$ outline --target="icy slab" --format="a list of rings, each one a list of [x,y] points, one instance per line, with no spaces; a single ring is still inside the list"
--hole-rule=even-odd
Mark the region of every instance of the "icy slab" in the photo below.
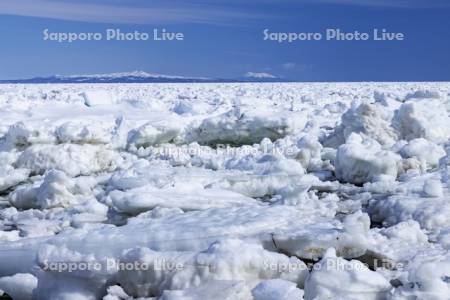
[[[264,280],[259,284],[252,290],[252,294],[255,300],[270,300],[274,299],[285,300],[299,300],[303,299],[304,294],[303,290],[297,288],[297,287],[294,283],[284,280],[280,279]]]
[[[448,188],[447,184],[442,182],[443,180],[441,172],[435,172],[422,175],[415,173],[405,174],[401,179],[403,182],[383,198],[371,201],[369,208],[369,212],[374,220],[378,222],[383,222],[387,225],[392,225],[403,221],[412,220],[418,221],[422,228],[437,234],[441,228],[444,229],[450,227],[450,223],[447,216],[450,211],[450,203],[448,200]]]
[[[34,265],[33,258],[41,246],[46,243],[63,247],[82,253],[92,253],[96,257],[116,257],[130,245],[148,247],[157,251],[196,251],[208,248],[211,243],[222,239],[236,238],[261,244],[265,247],[306,258],[316,258],[322,256],[325,247],[334,246],[338,247],[339,251],[350,257],[359,256],[365,252],[363,235],[367,234],[367,221],[364,221],[364,215],[349,218],[344,226],[339,222],[315,216],[309,213],[305,214],[293,207],[285,206],[243,206],[245,207],[213,208],[207,210],[184,213],[167,214],[159,218],[146,218],[135,220],[129,224],[121,227],[102,226],[98,228],[90,228],[62,232],[54,237],[20,241],[0,246],[1,258],[14,264],[5,263],[0,268],[0,274],[8,274],[11,269],[28,270]],[[14,263],[13,257],[17,257],[17,249],[28,248],[29,258],[23,260],[20,264]],[[311,236],[323,235],[324,239],[320,241],[314,241]],[[361,232],[353,237],[349,232]]]
[[[155,126],[150,123],[145,124],[138,128],[129,132],[128,137],[128,144],[137,147],[144,147],[154,145],[158,145],[166,143],[173,141],[179,134],[180,129],[175,127],[170,124],[166,124],[166,126],[158,125],[160,126]]]
[[[106,295],[101,299],[106,300],[127,300],[131,298],[130,296],[126,294],[124,290],[119,286],[117,285],[112,285],[114,286],[109,286],[107,289],[107,295]]]
[[[0,169],[0,192],[4,191],[17,185],[22,182],[26,181],[27,180],[30,173],[30,170],[26,169],[14,169],[6,167],[7,168],[4,168]]]
[[[409,101],[403,104],[395,113],[393,120],[393,125],[403,139],[410,140],[418,138],[424,138],[432,142],[439,143],[446,142],[450,136],[450,118],[446,110],[445,102],[434,99],[424,99],[426,100]]]
[[[373,139],[382,145],[395,143],[398,138],[398,134],[391,126],[391,121],[394,113],[384,109],[384,107],[378,104],[363,103],[358,106],[354,105],[342,115],[341,123],[325,141],[325,145],[332,146],[336,148],[340,145],[345,143],[352,133],[356,133],[364,137]]]
[[[450,273],[450,260],[448,252],[436,250],[434,251],[423,251],[418,253],[403,272],[396,279],[402,284],[394,290],[392,294],[386,298],[390,300],[412,299],[447,299],[450,292],[450,287],[448,280]]]
[[[9,126],[3,138],[0,142],[0,151],[10,151],[16,149],[22,149],[29,146],[33,144],[51,144],[56,142],[56,137],[50,126],[45,123],[41,124],[36,122],[26,124],[22,121],[16,123]]]
[[[95,127],[90,125],[93,125],[89,122],[83,121],[75,122],[77,121],[69,121],[59,126],[55,129],[56,138],[59,143],[87,144],[111,144],[114,134],[115,126],[108,122],[97,122]]]
[[[430,169],[438,166],[440,159],[446,156],[446,153],[443,147],[438,145],[423,138],[418,138],[412,140],[407,144],[401,148],[400,153],[404,158],[417,158],[421,163],[423,169]]]
[[[298,113],[295,117],[289,117],[284,114],[277,114],[272,111],[248,111],[242,112],[239,107],[224,114],[207,118],[187,136],[188,141],[195,141],[201,144],[208,144],[212,145],[221,144],[232,144],[237,145],[259,143],[262,139],[267,138],[274,140],[284,137],[288,134],[300,129],[305,125],[305,122]]]
[[[150,266],[147,271],[135,271],[119,270],[117,277],[120,284],[128,294],[143,297],[161,294],[163,290],[172,290],[189,289],[198,286],[206,285],[210,282],[245,282],[247,286],[254,287],[262,280],[276,278],[281,278],[302,286],[308,273],[307,265],[295,257],[288,257],[282,254],[274,253],[264,250],[260,245],[246,244],[238,240],[225,240],[220,242],[213,243],[207,250],[197,253],[182,252],[174,253],[166,252],[160,253],[144,248],[135,249],[128,252],[122,257],[121,262]],[[283,266],[292,266],[292,268],[283,268]]]
[[[368,243],[368,255],[377,260],[377,261],[373,267],[383,267],[389,269],[395,269],[397,264],[400,265],[407,265],[412,258],[419,252],[427,249],[431,249],[436,246],[429,242],[428,239],[427,232],[421,228],[419,223],[413,220],[408,220],[386,228],[375,228],[371,229],[369,242]]]
[[[395,224],[399,222],[412,219],[418,221],[424,229],[436,232],[441,228],[445,228],[450,227],[450,222],[447,217],[450,212],[450,205],[447,198],[428,198],[425,200],[417,196],[409,195],[399,196],[392,196],[383,202],[377,202],[373,207],[372,212],[375,219],[385,222],[385,224]]]
[[[7,190],[27,180],[31,172],[27,169],[19,168],[15,168],[14,164],[17,158],[17,154],[15,153],[4,152],[0,152],[0,192]]]
[[[19,157],[16,164],[21,168],[30,169],[33,174],[43,174],[46,170],[55,169],[63,171],[70,176],[89,175],[96,172],[105,171],[111,171],[115,169],[120,161],[120,157],[115,153],[100,146],[88,145],[66,144],[59,145],[34,145],[27,148]]]
[[[33,290],[37,287],[37,278],[31,274],[23,274],[19,273],[12,276],[4,277],[0,277],[0,295],[2,290],[14,299],[29,300],[33,299],[32,298]]]
[[[252,298],[251,294],[247,286],[243,282],[223,281],[210,281],[206,285],[193,288],[189,288],[181,290],[166,291],[157,299],[164,300],[181,300],[210,299],[233,300],[247,300]]]
[[[315,265],[312,272],[308,277],[305,284],[305,300],[322,299],[337,297],[341,297],[362,300],[379,300],[386,299],[388,293],[392,288],[391,284],[382,275],[368,269],[364,264],[359,261],[354,260],[348,261],[336,256],[335,250],[330,248],[320,262]]]
[[[15,207],[20,209],[35,208],[47,209],[57,207],[68,207],[77,205],[85,198],[89,198],[90,194],[90,188],[83,185],[68,177],[63,171],[51,170],[45,174],[43,182],[37,187],[27,186],[16,189],[9,197],[9,202]]]
[[[113,206],[117,211],[133,215],[150,210],[156,207],[179,208],[185,211],[198,210],[205,210],[209,208],[249,205],[256,204],[254,199],[230,191],[214,188],[205,189],[202,185],[182,184],[178,184],[172,187],[159,189],[151,186],[146,186],[129,190],[125,192],[119,191],[114,191],[109,194]]]
[[[84,102],[86,106],[91,107],[114,104],[115,100],[113,96],[109,91],[101,90],[91,90],[84,92],[82,95],[84,99]]]
[[[366,182],[374,181],[378,176],[387,175],[396,178],[399,172],[399,166],[401,161],[401,157],[393,152],[382,150],[379,144],[373,140],[365,140],[360,136],[356,134],[352,134],[345,144],[341,145],[338,149],[336,159],[336,175],[340,180],[356,184],[362,184]]]

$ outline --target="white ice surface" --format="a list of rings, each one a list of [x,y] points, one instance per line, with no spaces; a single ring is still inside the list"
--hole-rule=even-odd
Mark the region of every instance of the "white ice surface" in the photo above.
[[[231,84],[122,84],[0,85],[0,289],[15,299],[138,299],[281,299],[448,299],[450,288],[450,189],[450,120],[449,83],[293,83]],[[147,270],[117,269],[121,262],[150,265]],[[88,263],[100,265],[99,269],[77,270],[60,269],[69,264],[75,268]]]

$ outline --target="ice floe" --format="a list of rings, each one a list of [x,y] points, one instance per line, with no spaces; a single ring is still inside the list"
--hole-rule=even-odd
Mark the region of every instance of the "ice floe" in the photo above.
[[[448,83],[234,83],[216,84],[140,84],[2,85],[0,89],[0,290],[14,299],[153,299],[157,300],[180,299],[317,299],[448,299],[450,288],[450,190],[450,108]]]

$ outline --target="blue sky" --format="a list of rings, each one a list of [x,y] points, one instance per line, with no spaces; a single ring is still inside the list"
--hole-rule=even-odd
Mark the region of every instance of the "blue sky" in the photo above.
[[[248,72],[263,72],[299,81],[421,81],[450,80],[450,2],[445,0],[226,0],[43,0],[0,0],[0,34],[2,41],[0,60],[0,79],[25,78],[58,74],[84,74],[117,72],[139,70],[155,73],[190,76],[229,78],[239,77]],[[272,32],[322,32],[328,28],[339,28],[347,32],[359,31],[371,33],[374,28],[385,28],[390,31],[404,33],[407,40],[394,42],[308,41],[281,44],[263,40],[263,30],[268,29]],[[125,32],[130,31],[152,32],[154,28],[184,33],[185,41],[171,42],[145,41],[99,41],[60,43],[43,40],[43,30],[48,29],[52,32],[103,32],[108,28],[118,28]]]

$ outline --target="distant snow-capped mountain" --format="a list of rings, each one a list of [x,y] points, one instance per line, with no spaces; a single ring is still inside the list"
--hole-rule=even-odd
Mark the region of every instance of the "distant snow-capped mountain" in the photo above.
[[[255,79],[277,79],[278,77],[274,75],[264,72],[247,72],[244,77],[246,78]]]
[[[105,80],[121,78],[149,78],[153,79],[157,78],[159,79],[163,78],[168,79],[185,79],[189,80],[193,79],[198,80],[211,80],[210,78],[198,77],[193,77],[175,76],[149,73],[142,71],[135,71],[131,72],[122,72],[103,74],[78,75],[63,76],[59,75],[53,76],[59,78],[86,78],[105,79]]]
[[[142,71],[134,71],[132,72],[123,72],[103,74],[75,75],[57,75],[46,77],[37,77],[29,79],[1,80],[0,83],[166,83],[215,82],[249,82],[272,81],[278,81],[278,78],[269,74],[271,76],[263,76],[259,73],[247,73],[245,77],[236,79],[227,79],[198,77],[191,77],[157,74],[149,73]],[[254,76],[255,74],[259,76]]]
[[[124,72],[104,74],[74,75],[57,75],[46,77],[37,77],[29,79],[7,80],[0,81],[4,83],[135,83],[180,82],[209,82],[216,81],[215,79],[200,77],[192,77],[176,76],[157,74],[153,74],[141,71],[135,71],[131,72]]]

